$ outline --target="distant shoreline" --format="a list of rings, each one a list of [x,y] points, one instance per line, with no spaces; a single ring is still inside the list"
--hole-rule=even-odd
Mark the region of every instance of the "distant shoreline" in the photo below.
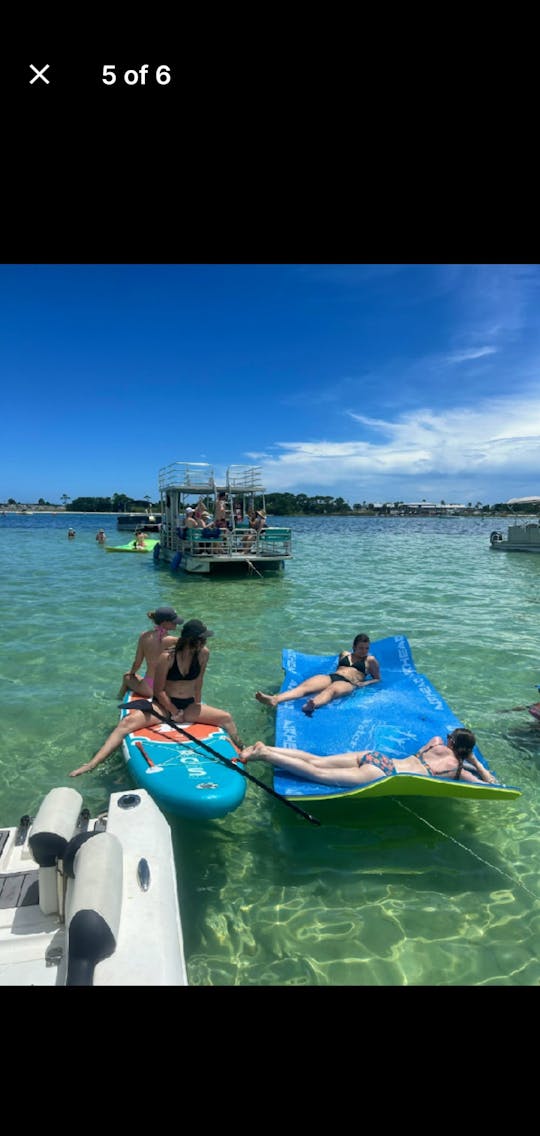
[[[538,519],[538,513],[517,513],[509,510],[504,512],[500,511],[496,513],[487,512],[441,513],[404,513],[398,515],[402,519],[417,519],[422,518],[428,520],[445,518],[453,519],[457,517],[474,520],[481,519],[488,519],[495,520],[499,519],[512,518],[518,521],[530,516]],[[0,511],[0,516],[28,516],[53,515],[69,518],[79,516],[95,516],[115,518],[141,516],[140,511],[134,512],[73,511],[67,512],[62,509],[49,509],[37,508],[26,510],[5,509]],[[274,514],[282,516],[308,518],[314,518],[321,520],[342,517],[361,519],[396,519],[398,514],[374,511],[369,513],[339,512],[318,514],[312,513]]]

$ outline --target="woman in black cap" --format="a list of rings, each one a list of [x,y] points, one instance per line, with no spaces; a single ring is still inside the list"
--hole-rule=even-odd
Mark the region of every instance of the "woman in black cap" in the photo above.
[[[161,654],[175,645],[176,637],[168,633],[184,621],[171,606],[162,606],[153,611],[147,612],[147,616],[154,624],[154,629],[143,632],[139,637],[134,660],[131,669],[124,673],[122,685],[116,699],[121,700],[128,689],[144,697],[152,697],[156,667]],[[146,673],[142,678],[138,672],[144,662],[146,666]]]
[[[175,722],[193,722],[200,721],[221,727],[227,731],[236,745],[241,746],[236,725],[231,715],[226,711],[202,703],[202,692],[203,680],[210,654],[205,641],[214,634],[200,620],[192,619],[185,623],[173,648],[160,659],[156,672],[154,690],[154,698]]]
[[[69,776],[74,777],[92,770],[118,748],[127,734],[162,721],[161,712],[165,711],[175,722],[193,723],[199,721],[220,727],[228,732],[234,744],[241,750],[242,745],[233,717],[226,711],[201,703],[203,679],[209,657],[206,640],[214,634],[200,620],[192,619],[183,624],[181,633],[171,649],[165,652],[161,649],[159,660],[155,668],[153,700],[159,708],[160,717],[141,710],[131,710],[124,716],[103,745],[89,762],[70,772]]]

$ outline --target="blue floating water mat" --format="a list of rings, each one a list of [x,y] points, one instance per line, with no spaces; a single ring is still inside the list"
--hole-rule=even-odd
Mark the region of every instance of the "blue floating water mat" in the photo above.
[[[463,725],[430,681],[416,670],[408,640],[404,635],[398,634],[371,643],[371,651],[380,663],[381,682],[363,687],[318,709],[309,718],[301,709],[309,696],[280,704],[276,710],[275,744],[281,747],[301,749],[321,756],[352,750],[375,749],[398,760],[414,753],[434,735],[444,737],[456,727]],[[275,768],[274,789],[281,794],[300,799],[411,795],[424,796],[509,799],[521,795],[516,787],[469,783],[414,774],[385,777],[353,789],[329,786],[307,781]],[[281,690],[288,690],[315,674],[330,674],[338,665],[338,655],[309,655],[285,648],[281,658],[285,674]],[[476,746],[474,753],[485,768],[490,766]]]

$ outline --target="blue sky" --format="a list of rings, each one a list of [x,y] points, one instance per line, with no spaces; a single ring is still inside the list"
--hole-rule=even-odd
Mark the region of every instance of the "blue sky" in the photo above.
[[[176,461],[210,462],[219,481],[229,465],[260,465],[266,490],[341,496],[350,503],[397,501],[496,502],[540,492],[540,265],[246,264],[6,264],[0,266],[0,370],[2,377],[2,450],[0,498],[28,502],[121,493],[158,500],[158,470]]]

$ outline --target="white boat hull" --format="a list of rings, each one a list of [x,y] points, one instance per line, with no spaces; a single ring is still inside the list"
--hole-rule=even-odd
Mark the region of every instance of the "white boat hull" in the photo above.
[[[490,548],[496,551],[519,552],[533,552],[540,553],[540,525],[536,523],[509,526],[506,539],[499,531],[492,532],[490,536]]]
[[[81,821],[82,796],[73,789],[57,789],[47,795],[32,825],[0,830],[0,986],[55,986],[74,985],[119,986],[187,986],[187,979],[170,828],[162,813],[145,790],[112,794],[106,816]],[[50,865],[47,852],[53,842],[65,851]],[[96,949],[91,941],[97,925],[101,939]],[[72,876],[69,872],[70,847],[72,851]]]

